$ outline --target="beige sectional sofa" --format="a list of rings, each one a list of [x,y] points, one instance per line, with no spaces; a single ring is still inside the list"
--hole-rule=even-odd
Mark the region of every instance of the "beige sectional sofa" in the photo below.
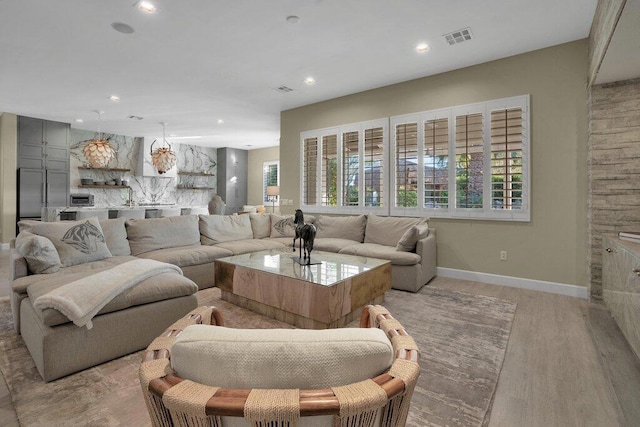
[[[149,219],[124,220],[123,218],[99,221],[110,256],[62,267],[52,273],[33,274],[26,259],[14,248],[12,252],[11,278],[12,284],[11,304],[16,331],[22,335],[42,377],[48,381],[144,348],[170,324],[197,305],[195,291],[214,286],[214,261],[222,257],[268,249],[290,247],[295,233],[292,217],[272,214],[249,214],[232,216],[196,215]],[[427,228],[426,219],[384,217],[361,215],[357,216],[305,218],[317,226],[315,250],[389,259],[392,265],[392,288],[416,292],[436,274],[436,245],[435,230]],[[115,298],[101,310],[93,320],[94,329],[88,330],[77,326],[55,309],[37,310],[32,302],[39,296],[64,284],[139,258],[152,259],[173,264],[181,268],[184,275],[165,273],[146,280]],[[58,223],[23,223],[20,228],[37,235],[46,235],[49,228],[65,223],[69,226],[83,221]]]

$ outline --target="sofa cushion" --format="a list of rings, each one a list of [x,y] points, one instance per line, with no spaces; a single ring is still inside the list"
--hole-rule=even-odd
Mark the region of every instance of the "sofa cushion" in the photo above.
[[[200,234],[198,224],[198,216],[192,215],[147,219],[127,219],[126,224],[127,234],[132,255],[137,255],[154,250],[200,244]]]
[[[61,265],[65,267],[99,260],[113,256],[106,245],[105,238],[99,221],[96,216],[78,221],[45,222],[39,221],[22,221],[18,223],[20,231],[27,231],[48,238],[54,245],[60,258]]]
[[[258,213],[254,214],[249,214],[250,221],[254,239],[259,239],[266,238],[270,237],[271,227],[271,215],[267,213]]]
[[[45,237],[36,235],[26,231],[22,231],[17,236],[15,242],[15,248],[21,256],[25,258],[30,272],[37,274],[47,274],[54,273],[60,270],[61,264],[61,260],[55,247],[51,241]]]
[[[218,248],[223,248],[230,251],[235,255],[254,252],[263,250],[276,249],[281,249],[285,246],[277,241],[269,239],[248,239],[246,240],[239,240],[220,243],[214,246]]]
[[[354,245],[360,245],[361,243],[357,241],[353,240],[344,239],[338,238],[321,238],[319,237],[314,240],[314,250],[318,250],[331,252],[336,253],[340,252],[340,250],[346,247]],[[295,245],[298,246],[298,243]]]
[[[328,238],[339,238],[363,242],[367,220],[366,215],[361,215],[357,216],[346,216],[340,217],[320,216],[315,224],[317,229],[317,237]]]
[[[389,260],[392,265],[414,265],[420,263],[421,257],[415,253],[409,252],[398,251],[393,247],[370,243],[365,243],[346,247],[338,252],[342,254],[354,255]]]
[[[273,237],[268,239],[269,241],[273,241],[278,242],[285,246],[291,247],[293,241],[293,237]]]
[[[126,218],[116,218],[114,219],[104,219],[99,221],[103,231],[107,246],[113,256],[123,256],[130,255],[131,251],[127,237],[127,231],[125,225]]]
[[[428,221],[424,218],[383,217],[381,217],[370,213],[367,220],[364,243],[373,243],[390,246],[395,248],[406,231],[414,225]]]
[[[428,223],[421,223],[416,225],[411,226],[403,235],[396,246],[396,250],[401,251],[411,252],[415,251],[416,245],[418,241],[427,237],[429,233]]]
[[[249,215],[200,215],[199,224],[199,228],[201,236],[201,243],[205,245],[211,245],[228,241],[247,239],[253,239],[253,233]]]
[[[282,329],[236,329],[205,325],[190,325],[180,334],[174,343],[171,352],[171,367],[184,378],[210,385],[231,388],[241,388],[286,389],[290,388],[311,389],[345,385],[377,376],[387,370],[393,362],[393,347],[382,330],[375,328],[346,328],[322,330]]]
[[[197,285],[190,280],[176,273],[163,273],[147,279],[118,295],[100,310],[97,315],[118,311],[135,306],[194,294],[198,289]],[[30,285],[27,289],[30,301],[35,301],[38,297],[73,281],[81,279],[93,274],[110,269],[114,266],[98,269],[92,268],[85,264],[85,270],[78,269],[73,273],[62,275],[54,275],[40,276],[41,280]],[[57,310],[50,308],[42,310],[34,309],[44,324],[48,326],[54,326],[71,322],[66,316]],[[128,257],[118,257],[123,264]]]
[[[176,265],[179,267],[186,267],[194,265],[199,265],[208,263],[212,263],[216,259],[233,255],[231,251],[216,246],[200,245],[193,245],[189,246],[167,248],[143,253],[138,256],[141,258],[151,259]]]
[[[295,227],[294,220],[293,216],[283,216],[275,214],[271,214],[271,228],[270,237],[272,238],[289,237],[293,238],[295,235]]]

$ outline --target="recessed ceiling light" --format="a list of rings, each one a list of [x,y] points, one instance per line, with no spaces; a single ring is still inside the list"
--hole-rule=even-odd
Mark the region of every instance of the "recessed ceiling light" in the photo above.
[[[120,97],[116,95],[111,95],[109,99],[115,102],[116,102],[120,101]]]
[[[83,123],[85,121],[82,119],[78,118],[74,120],[76,121],[75,122],[79,123]]]
[[[224,120],[222,119],[218,119],[217,122],[217,124],[224,124]]]
[[[307,77],[304,81],[304,83],[308,85],[312,85],[315,84],[315,79],[312,77]]]
[[[117,31],[124,34],[131,34],[135,31],[134,28],[124,23],[120,22],[113,22],[111,25],[112,28]]]
[[[299,22],[300,18],[298,16],[292,15],[286,17],[286,21],[291,24],[295,24]]]
[[[156,7],[153,3],[149,1],[144,0],[139,2],[138,1],[137,8],[146,13],[152,14],[152,13],[156,12],[157,8]]]
[[[429,51],[429,45],[426,43],[420,43],[415,48],[417,52],[422,53]]]

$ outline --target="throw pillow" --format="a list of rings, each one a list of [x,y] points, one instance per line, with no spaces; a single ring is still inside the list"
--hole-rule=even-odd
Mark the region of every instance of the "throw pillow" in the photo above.
[[[418,241],[427,237],[429,233],[428,223],[422,223],[420,224],[414,225],[405,232],[398,243],[396,247],[396,251],[413,252],[415,249]]]
[[[317,228],[317,238],[336,238],[352,240],[362,243],[364,239],[365,230],[367,219],[365,215],[361,215],[357,216],[334,217],[324,216],[320,216],[315,224]]]
[[[125,222],[131,253],[134,256],[155,250],[176,247],[198,245],[200,244],[200,233],[198,227],[198,216],[194,215],[183,215],[171,217],[142,219],[130,219]]]
[[[102,228],[105,238],[107,246],[113,256],[126,256],[131,254],[127,233],[125,226],[126,218],[117,218],[115,219],[106,219],[100,220],[100,225]]]
[[[387,246],[396,247],[400,239],[407,230],[413,226],[427,221],[427,218],[382,217],[373,214],[369,214],[367,220],[364,243],[373,243]]]
[[[56,249],[52,242],[45,237],[36,235],[26,231],[22,231],[17,236],[15,242],[15,247],[19,254],[25,258],[30,271],[36,274],[47,274],[59,271],[61,264],[60,258]]]
[[[18,223],[20,231],[27,231],[37,235],[46,237],[52,242],[58,253],[63,267],[75,265],[108,258],[112,256],[106,244],[105,238],[97,216],[77,221],[44,222],[38,221],[22,221]]]
[[[253,233],[250,219],[250,215],[200,215],[199,223],[199,227],[201,238],[201,244],[210,245],[230,241],[249,239],[253,239]]]
[[[254,239],[259,239],[266,238],[270,237],[271,225],[271,218],[269,214],[265,213],[258,213],[254,214],[249,214]]]
[[[295,235],[295,227],[294,220],[293,216],[283,216],[275,214],[271,214],[271,231],[270,236],[271,238],[284,237],[289,237],[293,238]]]

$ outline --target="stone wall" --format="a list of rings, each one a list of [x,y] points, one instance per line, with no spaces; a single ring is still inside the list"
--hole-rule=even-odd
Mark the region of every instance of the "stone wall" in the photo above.
[[[602,295],[602,234],[628,230],[640,231],[640,79],[593,86],[590,91],[589,128],[589,160],[588,164],[589,182],[589,201],[588,205],[590,286],[591,297],[599,300]]]

